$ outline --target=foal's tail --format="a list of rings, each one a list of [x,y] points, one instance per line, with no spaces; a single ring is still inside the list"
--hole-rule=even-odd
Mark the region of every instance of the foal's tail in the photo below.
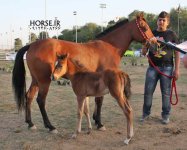
[[[124,92],[127,99],[129,99],[131,95],[131,82],[129,76],[129,75],[123,72],[122,72],[124,79]]]
[[[25,69],[23,57],[26,51],[29,49],[30,45],[25,45],[27,46],[22,47],[18,52],[16,56],[16,57],[13,70],[12,77],[12,85],[15,96],[16,104],[17,102],[18,111],[23,110],[21,109],[25,108],[25,98],[26,90],[25,73]]]

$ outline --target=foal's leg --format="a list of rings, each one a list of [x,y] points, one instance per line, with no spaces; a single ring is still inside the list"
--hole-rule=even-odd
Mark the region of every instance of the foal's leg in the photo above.
[[[25,122],[28,123],[28,128],[31,129],[36,129],[36,126],[32,123],[31,116],[31,104],[35,95],[38,90],[38,86],[35,80],[33,79],[32,78],[32,82],[28,91],[27,90],[26,98],[26,102],[25,117]]]
[[[94,121],[95,119],[95,124],[96,124],[98,129],[102,131],[106,130],[105,126],[101,123],[101,109],[104,97],[105,96],[100,96],[102,97],[96,97],[95,100],[95,107],[93,117]]]
[[[109,89],[111,94],[117,101],[119,105],[122,109],[126,117],[127,121],[127,137],[125,141],[124,139],[124,143],[127,144],[128,144],[131,139],[133,136],[134,135],[133,130],[133,114],[132,110],[133,111],[126,98],[123,94],[123,90],[120,90],[125,88],[116,88],[115,86],[113,87],[112,87]],[[119,85],[118,87],[120,87]]]
[[[133,130],[133,112],[131,107],[128,102],[126,98],[121,98],[123,97],[117,99],[119,105],[122,109],[126,117],[127,121],[127,137],[124,141],[125,145],[126,143],[127,145],[133,136],[134,135]]]
[[[75,138],[77,137],[77,133],[78,135],[81,131],[82,116],[83,116],[84,103],[85,97],[81,97],[77,96],[78,107],[77,116],[78,119],[77,124],[76,130],[72,137]]]
[[[89,97],[86,97],[84,101],[84,113],[86,117],[88,125],[88,133],[87,131],[88,135],[91,131],[92,127],[90,119],[89,105]]]
[[[47,113],[45,108],[45,104],[46,98],[48,91],[50,83],[51,82],[47,82],[46,80],[46,82],[39,85],[39,90],[38,94],[37,101],[38,104],[43,118],[44,124],[45,127],[50,129],[48,130],[52,132],[52,133],[56,133],[58,132],[54,126],[52,126],[48,118]]]
[[[127,139],[125,140],[124,141],[125,144],[128,144],[131,139],[132,138],[134,134],[133,129],[133,111],[127,100],[125,98],[125,107],[124,108],[126,109],[123,109],[127,119]]]

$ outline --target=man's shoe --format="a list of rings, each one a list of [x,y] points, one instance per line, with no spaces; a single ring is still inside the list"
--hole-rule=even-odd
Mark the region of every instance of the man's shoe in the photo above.
[[[143,116],[140,118],[140,122],[143,122],[149,118],[149,115],[145,116]]]
[[[162,121],[163,124],[168,124],[170,122],[169,118],[163,118]]]

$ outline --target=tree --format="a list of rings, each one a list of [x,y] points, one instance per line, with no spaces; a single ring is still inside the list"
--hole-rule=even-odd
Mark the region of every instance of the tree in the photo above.
[[[128,15],[128,18],[130,21],[136,18],[137,15],[143,11],[136,10],[133,11],[133,12]],[[145,12],[143,12],[143,13],[144,13]]]
[[[95,36],[101,32],[101,26],[98,25],[94,23],[88,23],[83,26],[79,27],[77,31],[78,33],[78,42],[87,42],[87,41],[95,39]],[[187,8],[181,8],[180,11],[179,15],[180,19],[180,36],[181,41],[187,40]],[[157,22],[158,14],[155,14],[143,12],[144,13],[144,17],[146,20],[151,29],[151,30],[155,30],[157,27]],[[61,32],[62,34],[57,38],[60,39],[76,42],[75,41],[75,26],[72,30],[66,29]],[[177,10],[173,8],[170,12],[170,19],[171,17],[170,27],[169,27],[177,33],[178,29],[178,17]],[[135,10],[128,15],[128,20],[130,21],[136,18],[137,14],[138,14],[143,11]],[[108,28],[114,25],[118,22],[124,19],[125,19],[125,17],[121,17],[116,23],[115,20],[113,20],[109,21],[107,27]],[[138,49],[141,48],[141,44],[134,42],[133,42],[130,47],[130,48],[134,49]]]
[[[23,47],[22,42],[23,41],[19,38],[16,38],[14,44],[14,48],[16,53],[21,47]]]
[[[151,30],[155,30],[157,28],[157,24],[156,21],[157,23],[157,18],[158,16],[154,14],[150,13],[144,13],[144,17],[146,20],[148,24],[151,29]]]
[[[108,28],[116,24],[117,23],[113,20],[112,20],[108,22],[107,27]]]
[[[170,12],[170,26],[172,29],[173,30],[178,34],[178,16],[179,18],[179,35],[178,35],[180,40],[183,41],[183,40],[187,40],[187,20],[186,22],[187,18],[187,8],[180,8],[179,10],[172,8]]]
[[[39,39],[45,39],[49,38],[49,36],[48,32],[43,31],[39,33]]]
[[[56,39],[57,39],[57,36],[56,35],[51,38]]]
[[[81,42],[87,42],[87,41],[95,39],[95,37],[101,30],[99,29],[101,29],[97,24],[93,23],[87,23],[87,24],[80,28],[80,30],[78,34],[78,41]]]
[[[70,41],[74,41],[75,38],[74,37],[73,30],[66,29],[61,32],[61,35],[58,36],[58,39]]]
[[[36,42],[34,41],[38,40],[37,35],[35,33],[31,33],[29,37],[29,43]]]

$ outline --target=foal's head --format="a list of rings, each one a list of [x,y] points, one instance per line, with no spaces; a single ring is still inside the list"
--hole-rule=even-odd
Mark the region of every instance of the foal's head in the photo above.
[[[57,54],[57,60],[54,71],[52,76],[52,80],[53,79],[57,80],[58,79],[64,75],[66,74],[68,68],[67,67],[68,58],[69,54],[63,54],[65,55],[63,55],[58,56]]]

